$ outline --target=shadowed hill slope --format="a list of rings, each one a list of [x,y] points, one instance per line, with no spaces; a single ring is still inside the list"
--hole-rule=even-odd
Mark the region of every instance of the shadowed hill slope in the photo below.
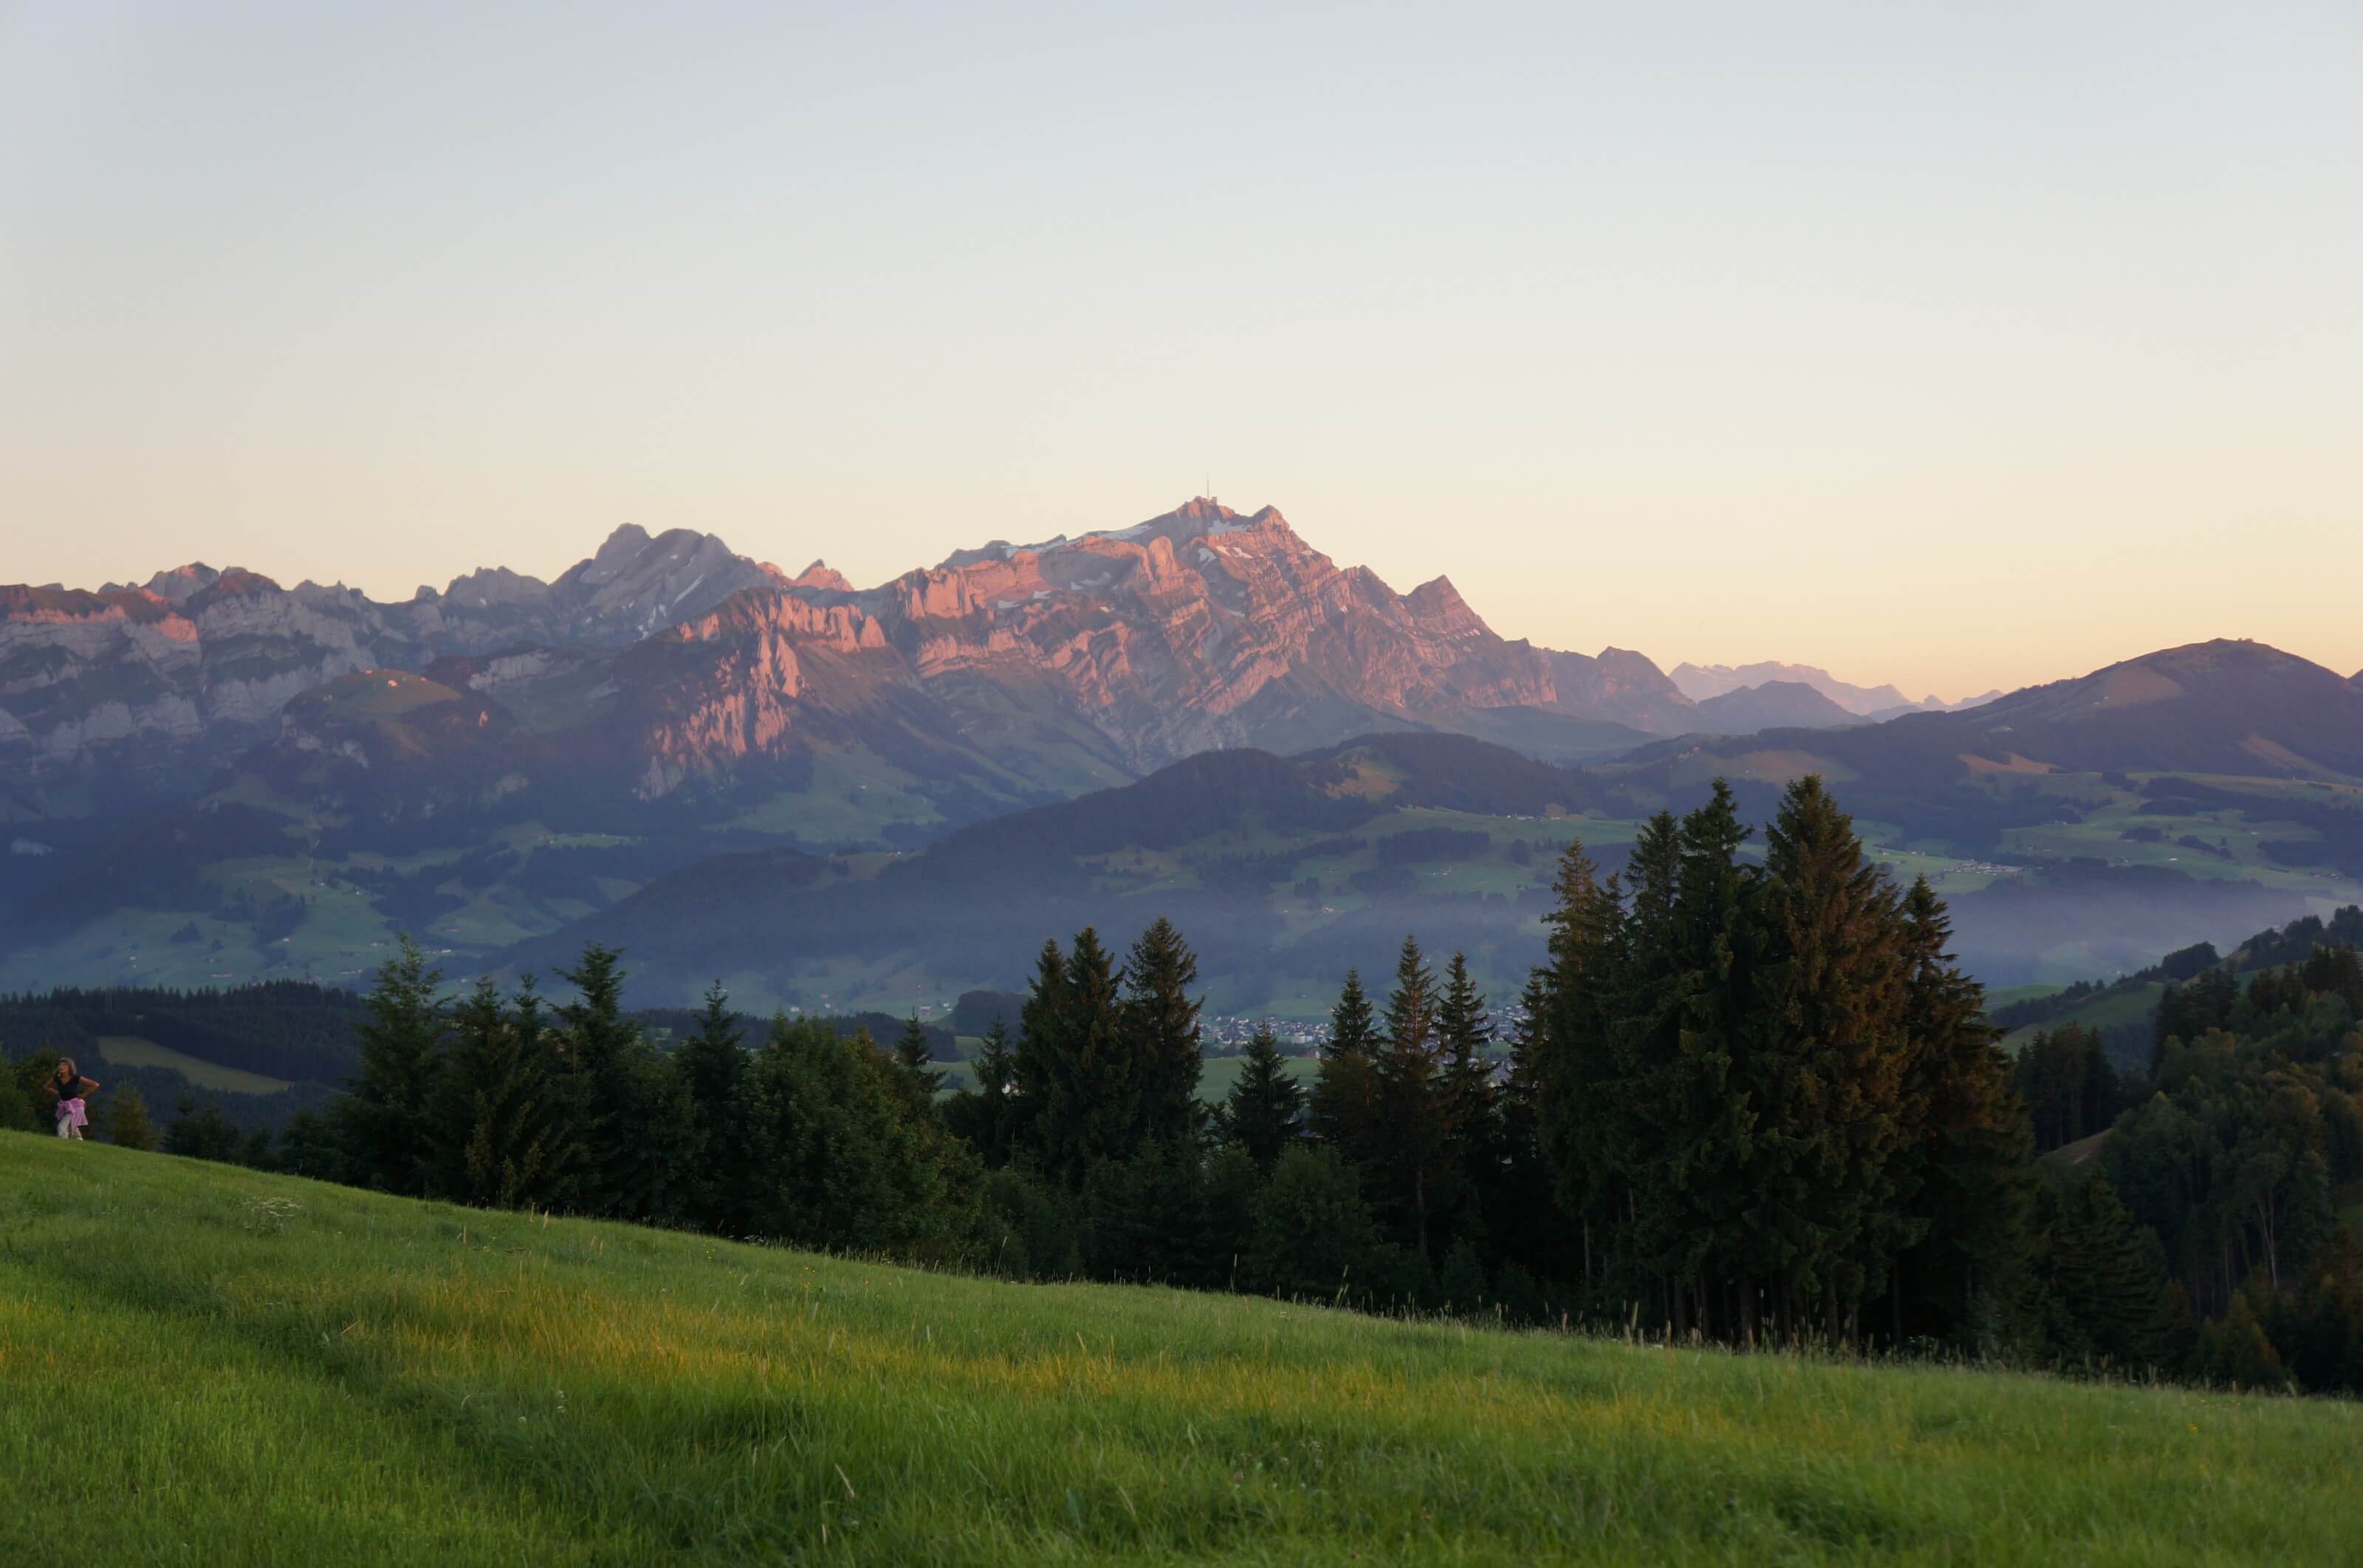
[[[0,1556],[13,1562],[716,1563],[793,1558],[884,1563],[1745,1562],[2344,1562],[2363,1532],[2363,1498],[2349,1482],[2362,1418],[2351,1404],[2069,1384],[1984,1372],[1674,1351],[1547,1334],[1361,1318],[1309,1306],[1138,1287],[1010,1285],[615,1225],[448,1208],[98,1145],[0,1133],[0,1192],[18,1201],[14,1245],[0,1253],[0,1352],[8,1374],[0,1460],[13,1475],[70,1477],[72,1518],[28,1504],[0,1514]]]

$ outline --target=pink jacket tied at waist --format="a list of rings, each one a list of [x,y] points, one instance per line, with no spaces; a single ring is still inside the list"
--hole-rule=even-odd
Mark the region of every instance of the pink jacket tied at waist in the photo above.
[[[60,1099],[55,1109],[56,1118],[61,1122],[75,1128],[86,1127],[88,1122],[84,1099],[79,1096],[69,1099]]]

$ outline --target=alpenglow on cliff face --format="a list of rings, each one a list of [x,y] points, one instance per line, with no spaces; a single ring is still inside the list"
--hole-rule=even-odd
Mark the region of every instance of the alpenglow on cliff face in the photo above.
[[[368,762],[372,748],[337,727],[380,724],[383,704],[342,701],[376,684],[295,700],[366,671],[425,677],[400,688],[406,723],[445,701],[471,710],[450,731],[508,734],[504,778],[557,766],[647,799],[730,776],[749,761],[860,747],[921,776],[942,771],[1016,798],[1129,776],[1204,749],[1248,745],[1290,751],[1387,727],[1478,733],[1544,756],[1574,756],[1687,727],[1689,701],[1641,655],[1557,653],[1494,635],[1442,576],[1400,595],[1364,568],[1338,568],[1269,508],[1246,515],[1201,498],[1137,526],[1025,547],[993,543],[859,592],[818,561],[796,577],[737,555],[710,535],[619,528],[597,554],[549,582],[485,568],[397,604],[310,582],[288,590],[255,573],[185,566],[134,589],[0,589],[0,776],[19,815],[80,814],[100,797],[178,794],[260,743]]]

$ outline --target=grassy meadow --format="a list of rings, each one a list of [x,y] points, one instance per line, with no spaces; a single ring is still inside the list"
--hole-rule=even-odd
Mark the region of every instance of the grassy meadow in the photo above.
[[[1677,1351],[1551,1334],[1362,1319],[1311,1307],[1144,1288],[1020,1286],[600,1224],[462,1210],[95,1145],[0,1133],[0,1187],[14,1220],[0,1253],[0,1462],[17,1481],[18,1505],[0,1516],[0,1562],[633,1563],[655,1561],[1414,1562],[2352,1562],[2363,1536],[2363,1413],[2346,1404],[2072,1384],[1991,1373]]]
[[[259,1095],[276,1093],[291,1087],[289,1081],[208,1062],[142,1038],[118,1035],[99,1037],[97,1053],[101,1062],[111,1066],[166,1068],[178,1073],[194,1085],[232,1093]]]

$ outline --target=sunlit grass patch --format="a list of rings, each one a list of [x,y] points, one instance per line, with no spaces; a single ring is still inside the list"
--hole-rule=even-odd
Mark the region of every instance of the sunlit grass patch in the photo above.
[[[38,1507],[0,1522],[0,1561],[622,1562],[804,1559],[891,1562],[2344,1562],[2362,1534],[2363,1421],[2351,1405],[2069,1384],[1960,1369],[1712,1353],[1337,1314],[1317,1307],[1137,1287],[1018,1285],[585,1222],[467,1211],[113,1149],[0,1135],[0,1187],[19,1219],[0,1255],[0,1459],[18,1476],[72,1475],[76,1529],[61,1534]]]

